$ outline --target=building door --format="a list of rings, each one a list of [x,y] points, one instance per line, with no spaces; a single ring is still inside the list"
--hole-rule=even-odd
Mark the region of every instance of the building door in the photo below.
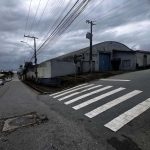
[[[144,55],[143,58],[143,66],[146,67],[147,65],[147,55]]]
[[[100,53],[99,56],[99,70],[106,71],[110,70],[110,54],[106,54]]]

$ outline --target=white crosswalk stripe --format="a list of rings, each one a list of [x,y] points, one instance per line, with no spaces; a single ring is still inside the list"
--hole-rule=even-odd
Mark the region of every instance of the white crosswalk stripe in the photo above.
[[[108,123],[104,125],[106,127],[110,129],[115,132],[119,130],[121,128],[126,124],[138,116],[144,112],[148,109],[150,108],[150,98],[141,103],[137,105],[131,109],[122,114],[114,119]]]
[[[88,87],[93,86],[95,84],[90,84],[88,85],[79,87],[68,91],[55,96],[52,98],[56,98],[64,95],[78,90]]]
[[[67,105],[77,101],[84,98],[97,93],[103,91],[107,89],[112,88],[112,86],[106,86],[106,87],[98,89],[98,90],[85,94],[73,99],[66,102],[64,103]]]
[[[53,96],[53,98],[61,97],[57,100],[62,101],[68,99],[70,99],[67,101],[63,103],[67,105],[68,105],[78,101],[92,95],[93,98],[92,99],[90,98],[87,100],[77,105],[72,107],[73,109],[77,110],[87,106],[102,99],[112,95],[126,89],[127,88],[122,87],[118,88],[100,95],[96,96],[94,96],[94,94],[98,94],[100,92],[114,87],[112,86],[110,86],[100,87],[104,85],[100,85],[88,84],[86,83],[63,91],[52,94],[49,96]],[[148,109],[150,108],[150,98],[137,105],[131,109],[123,113],[117,117],[105,124],[104,126],[115,132],[122,128],[125,125],[144,112]],[[111,101],[104,104],[103,105],[93,109],[92,111],[88,112],[87,111],[84,115],[90,118],[92,118],[114,107],[141,93],[143,91],[135,90],[116,98]],[[72,99],[70,98],[74,96],[74,98]],[[95,108],[94,104],[92,107],[94,106]]]
[[[48,96],[53,96],[67,91],[77,88],[88,84],[86,83],[84,84],[83,84],[76,86],[72,88],[71,88],[58,92],[55,93]]]
[[[82,103],[73,107],[73,109],[77,110],[86,106],[93,103],[98,101],[106,97],[116,93],[125,89],[126,88],[119,87],[121,88],[118,88],[116,89],[101,95],[89,100]]]
[[[101,79],[99,80],[106,81],[116,81],[114,82],[118,81],[127,82],[131,80],[127,80],[115,79]]]
[[[97,88],[103,85],[96,85],[98,86],[94,86],[90,88],[88,88],[79,92],[76,92],[71,94],[57,100],[61,101],[76,95],[79,94],[80,94],[87,91]]]
[[[90,117],[88,118],[92,118],[105,111],[122,102],[129,99],[130,98],[142,92],[143,91],[134,90],[136,91],[133,91],[127,94],[116,99],[101,106],[85,114],[85,116]]]

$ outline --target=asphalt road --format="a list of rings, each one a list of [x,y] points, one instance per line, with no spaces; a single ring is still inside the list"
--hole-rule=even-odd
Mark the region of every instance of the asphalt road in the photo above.
[[[16,75],[14,80],[5,84],[4,86],[0,86],[0,119],[6,119],[35,112],[39,115],[44,114],[48,116],[48,122],[38,125],[31,126],[18,130],[11,132],[6,133],[5,136],[0,136],[0,150],[59,150],[65,150],[69,149],[76,150],[76,149],[81,150],[87,149],[88,150],[106,150],[104,143],[98,143],[98,141],[93,138],[91,134],[85,129],[84,125],[69,119],[53,109],[51,106],[47,105],[43,102],[38,99],[38,93],[32,89],[25,85],[17,79]]]
[[[149,150],[150,148],[150,113],[150,70],[146,70],[142,71],[139,71],[116,76],[102,80],[97,80],[75,88],[70,90],[46,96],[39,96],[39,99],[47,104],[66,118],[80,123],[85,126],[86,130],[100,143],[104,144],[108,150]]]
[[[46,114],[49,120],[48,122],[38,125],[14,131],[7,135],[0,138],[0,149],[15,150],[82,150],[150,150],[150,111],[149,106],[150,91],[149,93],[150,85],[150,70],[144,70],[146,71],[141,71],[129,73],[112,77],[105,80],[97,80],[65,91],[51,95],[40,95],[33,90],[22,83],[15,77],[14,81],[7,83],[3,86],[0,86],[0,118],[8,118],[21,115],[28,114],[32,112],[36,112],[39,114]]]

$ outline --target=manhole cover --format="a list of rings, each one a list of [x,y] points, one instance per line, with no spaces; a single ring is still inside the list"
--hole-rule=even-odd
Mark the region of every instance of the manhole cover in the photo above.
[[[18,117],[5,120],[4,127],[3,128],[3,132],[6,131],[14,129],[25,126],[33,124],[37,123],[36,122],[36,116],[34,114],[30,115],[20,116]]]

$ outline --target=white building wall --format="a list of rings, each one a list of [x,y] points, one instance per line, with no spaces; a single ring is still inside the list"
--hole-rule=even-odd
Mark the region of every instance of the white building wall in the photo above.
[[[41,63],[40,66],[39,68],[38,66],[38,78],[50,78],[54,77],[67,75],[74,74],[76,71],[76,66],[73,61],[72,59],[72,62],[70,58],[70,61],[54,59],[51,60],[46,62]],[[112,52],[114,49],[117,50],[128,51],[132,51],[128,47],[118,42],[110,41],[106,42],[104,42],[97,44],[93,46],[92,57],[92,59],[94,63],[95,67],[95,71],[99,71],[99,53],[108,53],[111,55],[111,59],[113,59],[113,55]],[[88,51],[84,52],[84,59],[81,60],[81,70],[84,72],[88,72],[89,70],[89,62],[90,50],[86,50]],[[71,57],[71,55],[67,58],[72,57],[73,58],[74,53]]]
[[[37,71],[38,73],[38,78],[51,78],[51,61],[46,61],[48,62],[44,62],[38,65]]]
[[[85,61],[83,61],[82,64],[82,71],[84,72],[88,72],[89,70],[89,62]]]
[[[75,66],[74,62],[70,62],[59,60],[54,60],[56,59],[52,60],[51,61],[51,68],[52,72],[51,73],[51,77],[63,76],[68,75],[75,74],[76,70],[76,66]]]
[[[84,59],[82,60],[83,62],[82,61],[83,68],[83,72],[88,72],[90,69],[90,62],[89,64],[90,56],[90,50],[89,50],[85,52],[84,55]],[[95,67],[95,71],[98,71],[99,69],[99,58],[98,60],[99,56],[98,53],[94,51],[93,50],[92,57],[92,61],[94,61],[93,64]]]
[[[139,67],[143,67],[144,66],[143,62],[144,64],[144,59],[143,61],[144,55],[147,55],[147,65],[150,65],[150,54],[149,53],[145,53],[137,52],[136,55],[136,63],[137,63]]]

